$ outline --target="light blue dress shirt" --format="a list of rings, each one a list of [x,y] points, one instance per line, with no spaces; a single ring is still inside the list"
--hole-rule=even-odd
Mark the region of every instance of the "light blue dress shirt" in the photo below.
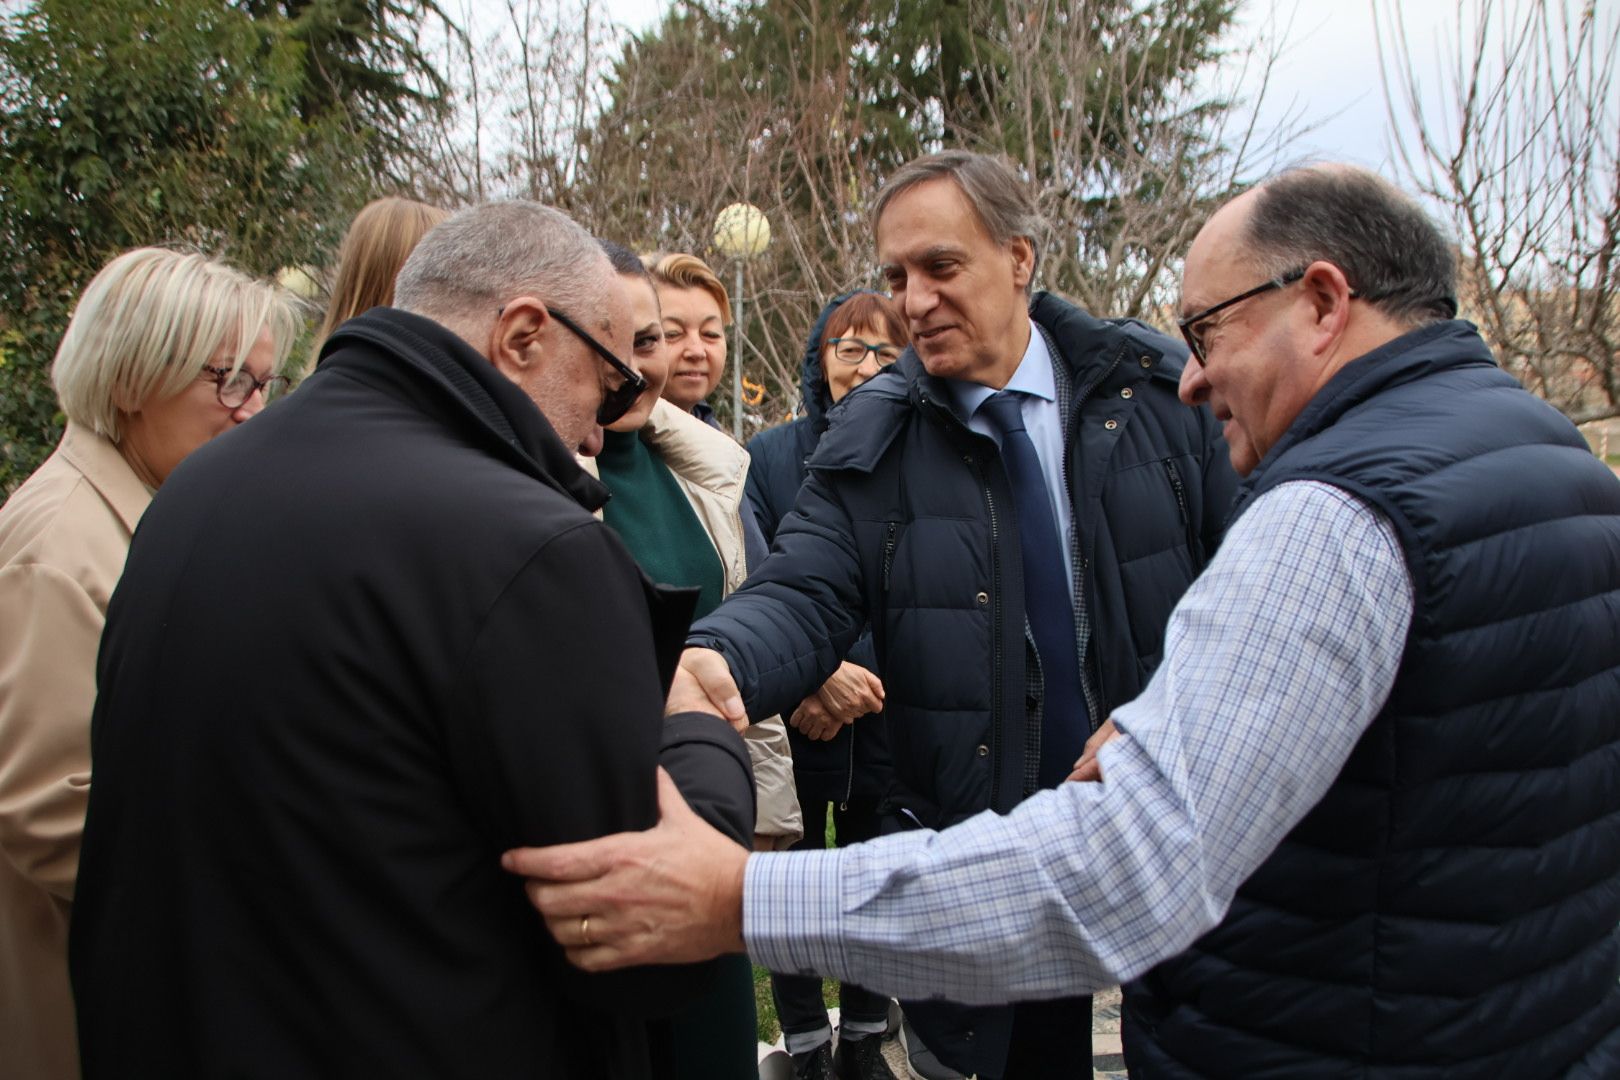
[[[1064,424],[1057,402],[1053,360],[1044,337],[1034,322],[1030,321],[1030,341],[1020,363],[1004,389],[1020,392],[1021,413],[1040,462],[1053,510],[1053,520],[1059,524],[1066,569],[1072,604],[1075,578],[1073,562],[1075,546],[1073,516],[1064,475]],[[977,410],[996,390],[978,383],[947,380],[957,413],[972,431],[999,441],[999,431]]]
[[[1393,686],[1413,612],[1412,584],[1394,530],[1383,514],[1336,487],[1294,480],[1263,494],[1235,523],[1213,560],[1180,601],[1168,623],[1165,659],[1141,696],[1112,714],[1120,733],[1100,754],[1105,783],[1069,783],[1034,795],[1004,817],[987,811],[945,832],[915,831],[837,850],[751,855],[745,874],[743,932],[752,959],[771,970],[818,973],[898,996],[978,1003],[1085,994],[1137,976],[1183,949],[1222,919],[1236,890],[1326,792]]]

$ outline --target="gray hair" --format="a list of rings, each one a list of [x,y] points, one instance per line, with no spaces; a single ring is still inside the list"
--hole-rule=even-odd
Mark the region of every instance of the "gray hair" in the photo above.
[[[270,332],[274,355],[273,370],[280,371],[303,324],[300,301],[274,283],[258,280],[219,258],[198,253],[147,247],[124,252],[105,265],[86,287],[59,344],[50,374],[65,416],[115,442],[121,438],[121,419],[150,403],[178,394],[201,375],[204,365],[223,364],[237,371],[263,331]]]
[[[1034,257],[1031,280],[1039,266],[1040,240],[1044,226],[1027,186],[1005,159],[958,149],[923,156],[906,163],[890,176],[876,197],[871,214],[873,233],[886,208],[895,197],[919,184],[938,179],[949,179],[957,186],[992,239],[999,245],[1005,245],[1016,237],[1024,237],[1030,243]]]
[[[611,267],[597,240],[561,211],[529,200],[482,203],[460,211],[425,234],[404,264],[395,282],[395,307],[433,319],[453,329],[468,325],[481,326],[494,319],[501,305],[522,294],[534,295],[582,322],[600,323]]]
[[[1257,191],[1255,204],[1247,222],[1244,241],[1261,274],[1278,277],[1322,259],[1338,267],[1359,296],[1394,320],[1412,326],[1456,317],[1456,254],[1436,224],[1413,199],[1376,174],[1354,166],[1320,165],[1290,169],[1265,182]]]

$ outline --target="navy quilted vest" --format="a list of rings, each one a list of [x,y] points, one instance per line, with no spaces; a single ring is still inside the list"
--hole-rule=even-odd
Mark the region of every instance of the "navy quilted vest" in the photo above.
[[[1128,991],[1124,1037],[1132,1077],[1620,1078],[1620,549],[1620,483],[1592,454],[1569,422],[1498,369],[1472,326],[1455,320],[1417,330],[1346,366],[1321,390],[1248,480],[1238,505],[1288,480],[1311,479],[1338,485],[1387,513],[1401,538],[1416,593],[1413,623],[1392,696],[1324,797],[1239,891],[1224,921],[1183,954],[1158,966]]]

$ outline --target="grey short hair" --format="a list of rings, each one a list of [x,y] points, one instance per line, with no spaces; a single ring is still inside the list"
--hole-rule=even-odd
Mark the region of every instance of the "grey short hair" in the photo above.
[[[453,328],[493,320],[502,304],[522,294],[534,295],[579,320],[599,324],[610,272],[609,261],[596,239],[563,212],[534,201],[514,200],[479,204],[460,211],[427,233],[412,252],[396,278],[394,302],[397,308],[427,317]]]
[[[272,282],[255,279],[222,259],[200,253],[148,247],[131,250],[114,258],[95,275],[81,296],[55,353],[51,374],[60,404],[68,419],[116,442],[121,438],[121,419],[151,402],[176,395],[201,376],[204,365],[223,364],[237,371],[263,331],[271,333],[274,355],[273,370],[280,371],[304,322],[299,300]]]
[[[1045,227],[1026,184],[1006,159],[957,149],[923,156],[906,163],[890,176],[876,197],[870,218],[874,233],[886,208],[895,197],[915,186],[935,179],[948,179],[955,183],[988,233],[997,244],[1005,245],[1017,236],[1027,238],[1034,254],[1031,284],[1040,261],[1040,240]]]
[[[1437,225],[1413,199],[1376,174],[1354,166],[1313,165],[1288,170],[1260,185],[1243,239],[1261,274],[1280,276],[1322,259],[1337,266],[1360,297],[1393,319],[1412,327],[1456,316],[1456,253]]]

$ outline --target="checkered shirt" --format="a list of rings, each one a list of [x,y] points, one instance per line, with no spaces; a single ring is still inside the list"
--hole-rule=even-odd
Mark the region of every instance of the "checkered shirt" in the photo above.
[[[755,855],[749,859],[744,887],[744,937],[753,960],[775,971],[823,974],[897,996],[992,1004],[1020,998],[1084,994],[1133,977],[1182,950],[1222,918],[1235,891],[1328,789],[1392,687],[1414,608],[1411,582],[1392,526],[1378,511],[1331,485],[1295,480],[1254,500],[1169,619],[1165,660],[1141,697],[1112,713],[1121,734],[1101,754],[1105,783],[1068,783],[1033,796],[1004,817],[987,811],[950,830],[909,832],[838,850]]]

